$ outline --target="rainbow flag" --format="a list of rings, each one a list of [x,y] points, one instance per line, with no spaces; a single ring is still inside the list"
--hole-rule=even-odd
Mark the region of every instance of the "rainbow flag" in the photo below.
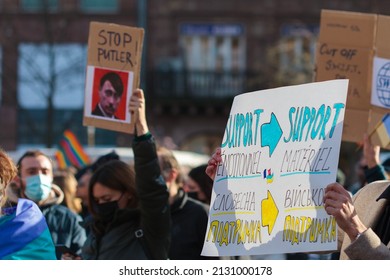
[[[0,218],[0,260],[56,260],[55,248],[45,219],[42,213],[36,204],[30,200],[24,199],[19,199],[16,207],[2,209],[3,214]]]
[[[388,113],[386,114],[385,114],[381,121],[377,124],[375,130],[370,134],[370,138],[373,144],[379,145],[380,146],[384,148],[390,148],[390,114]]]
[[[74,133],[67,129],[63,134],[63,136],[60,140],[59,144],[59,148],[55,155],[58,165],[58,169],[63,169],[67,167],[72,165],[76,167],[76,168],[80,168],[84,167],[90,163],[90,160],[87,154],[86,154]]]
[[[55,153],[55,158],[57,162],[57,165],[58,169],[66,169],[67,167],[72,165],[68,159],[65,155],[63,151],[64,150],[57,150]]]

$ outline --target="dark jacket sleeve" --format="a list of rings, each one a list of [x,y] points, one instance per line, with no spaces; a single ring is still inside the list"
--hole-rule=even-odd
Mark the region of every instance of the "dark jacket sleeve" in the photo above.
[[[40,209],[44,215],[51,233],[54,244],[57,245],[61,244],[67,246],[73,251],[80,255],[81,250],[86,240],[86,236],[85,229],[81,225],[82,220],[80,216],[74,213],[66,207],[62,205],[50,205],[50,206]]]
[[[136,176],[136,185],[140,200],[141,220],[141,228],[143,229],[145,238],[151,254],[154,259],[167,259],[170,242],[170,233],[171,223],[169,201],[168,203],[169,193],[166,184],[161,174],[159,163],[156,151],[155,139],[149,134],[139,137],[135,137],[133,144],[134,160]]]
[[[83,246],[86,240],[86,234],[85,230],[82,226],[82,219],[79,215],[75,215],[73,228],[71,244],[70,248],[76,252],[77,254],[81,254],[81,249]]]
[[[383,166],[381,165],[376,165],[375,167],[371,168],[365,168],[364,171],[367,183],[370,183],[375,181],[384,180],[386,179],[385,171]]]

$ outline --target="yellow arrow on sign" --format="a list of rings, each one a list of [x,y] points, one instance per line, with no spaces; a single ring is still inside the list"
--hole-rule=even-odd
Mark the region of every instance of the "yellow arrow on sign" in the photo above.
[[[278,215],[279,211],[273,198],[270,192],[271,191],[267,191],[267,198],[261,201],[262,216],[262,225],[263,227],[268,226],[268,234],[271,234],[272,231]]]

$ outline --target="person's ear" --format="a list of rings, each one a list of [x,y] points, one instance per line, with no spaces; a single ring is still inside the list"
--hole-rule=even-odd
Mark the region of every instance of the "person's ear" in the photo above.
[[[13,180],[11,180],[10,184],[13,188],[22,189],[22,180],[20,176],[18,175],[16,176],[15,176]]]
[[[168,175],[166,177],[166,182],[169,184],[176,181],[177,177],[178,177],[179,173],[176,169],[172,168],[168,173],[167,171]]]

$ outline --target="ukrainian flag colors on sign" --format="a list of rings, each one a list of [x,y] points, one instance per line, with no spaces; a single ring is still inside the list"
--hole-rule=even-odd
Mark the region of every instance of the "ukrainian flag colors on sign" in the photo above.
[[[384,116],[381,121],[377,124],[373,132],[370,134],[371,140],[374,143],[379,143],[381,147],[383,147],[387,149],[390,148],[390,115],[389,113],[385,115]]]

